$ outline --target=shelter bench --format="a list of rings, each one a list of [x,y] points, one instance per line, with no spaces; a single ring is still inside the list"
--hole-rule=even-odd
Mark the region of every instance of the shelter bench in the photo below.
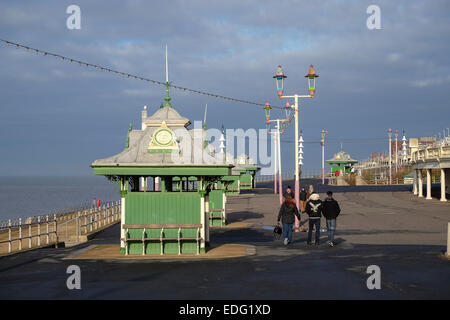
[[[128,255],[128,242],[138,241],[142,241],[142,255],[145,255],[145,242],[158,240],[161,244],[161,256],[164,252],[164,241],[172,240],[173,241],[178,241],[178,254],[181,255],[181,242],[184,240],[193,240],[197,241],[197,254],[199,254],[201,237],[200,230],[203,226],[200,224],[125,224],[121,227],[125,230],[125,238],[120,239],[125,242],[125,254]],[[128,231],[131,229],[143,229],[142,236],[141,238],[128,238]],[[159,238],[146,237],[146,229],[161,229],[160,236]],[[181,232],[182,229],[196,229],[197,229],[196,233],[196,237],[182,237]],[[178,237],[165,237],[164,232],[165,229],[178,229]]]
[[[223,207],[222,209],[218,208],[220,209],[209,209],[209,213],[211,213],[220,212],[220,216],[212,214],[209,215],[209,219],[211,220],[216,219],[221,219],[222,225],[226,224],[225,223],[224,211]]]

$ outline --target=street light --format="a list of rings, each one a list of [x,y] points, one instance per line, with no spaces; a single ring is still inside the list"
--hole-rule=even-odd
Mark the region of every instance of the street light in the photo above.
[[[396,129],[395,132],[395,171],[397,175],[398,172],[398,129]]]
[[[389,143],[389,183],[391,186],[392,182],[392,148],[391,144],[392,134],[392,129],[390,128],[388,129]]]
[[[298,135],[299,128],[298,127],[298,98],[313,98],[315,93],[315,86],[316,84],[315,79],[319,75],[315,74],[313,66],[311,64],[308,75],[304,76],[308,78],[309,95],[300,95],[296,94],[292,96],[283,96],[284,90],[284,79],[288,77],[283,73],[281,66],[278,66],[276,73],[273,77],[276,81],[277,93],[280,99],[283,98],[294,98],[295,104],[293,107],[294,109],[295,125],[295,199],[298,210],[299,208],[299,191],[300,187],[299,182],[299,154],[297,149],[299,144]],[[295,230],[298,231],[298,229]]]
[[[325,135],[328,134],[328,130],[323,130],[321,131],[322,137],[321,143],[322,149],[322,184],[325,184],[325,178],[324,161],[324,153],[325,139]]]
[[[318,76],[314,71],[313,65],[310,65],[309,71],[307,75],[304,76],[308,78],[308,83],[309,91],[311,98],[313,98],[315,93],[316,81],[316,79]]]
[[[269,103],[269,102],[266,101],[265,108],[264,106],[265,111],[266,121],[266,125],[267,133],[269,133],[270,121],[271,107]]]
[[[276,81],[277,93],[281,100],[284,90],[284,79],[288,77],[283,74],[283,73],[281,65],[279,65],[275,76],[272,77],[276,79]]]

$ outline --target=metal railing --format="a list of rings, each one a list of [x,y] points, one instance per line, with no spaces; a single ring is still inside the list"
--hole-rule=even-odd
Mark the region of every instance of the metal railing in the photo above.
[[[300,179],[311,178],[313,178],[318,179],[322,177],[322,173],[321,170],[317,170],[319,171],[312,171],[302,172],[300,175]],[[274,181],[274,176],[273,174],[271,175],[259,175],[255,176],[255,181],[258,182],[270,182]],[[293,173],[289,172],[285,172],[283,173],[282,174],[282,179],[285,180],[291,180],[295,179],[295,175]],[[277,181],[278,179],[278,173],[277,175]]]
[[[450,146],[446,145],[445,146],[435,147],[429,147],[424,149],[420,149],[415,151],[411,153],[411,160],[414,164],[415,163],[419,161],[423,161],[424,162],[428,160],[433,160],[431,161],[439,160],[443,158],[448,159],[450,159]]]
[[[16,224],[13,225],[12,221],[9,219],[7,228],[2,230],[2,238],[4,238],[5,231],[7,230],[8,235],[6,240],[1,240],[0,245],[7,243],[8,247],[7,252],[10,253],[14,251],[19,251],[24,250],[23,241],[28,239],[28,248],[32,248],[35,241],[35,246],[40,247],[42,244],[42,237],[46,237],[44,243],[47,245],[58,243],[57,217],[54,214],[51,218],[47,215],[44,217],[39,216],[36,221],[26,219],[25,223],[23,223],[21,218],[18,219]],[[18,246],[15,246],[16,242]],[[3,249],[0,253],[4,251]],[[41,231],[45,230],[45,232]]]
[[[55,244],[56,245],[60,242],[76,242],[80,241],[80,236],[89,234],[111,225],[121,220],[121,205],[120,201],[106,203],[99,207],[95,207],[87,208],[73,212],[49,215],[29,217],[25,219],[20,218],[0,223],[0,254],[8,253]]]

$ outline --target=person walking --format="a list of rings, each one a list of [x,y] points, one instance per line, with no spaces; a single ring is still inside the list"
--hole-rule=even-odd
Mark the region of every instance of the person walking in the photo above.
[[[300,203],[301,213],[304,213],[306,208],[307,193],[304,187],[302,187],[299,195]]]
[[[328,234],[328,243],[330,247],[334,247],[334,236],[336,228],[336,219],[340,212],[340,208],[338,203],[332,196],[332,192],[328,190],[327,194],[327,198],[323,202],[322,214],[326,218],[326,222]]]
[[[312,238],[312,231],[315,227],[315,245],[320,245],[320,229],[322,210],[322,201],[317,193],[312,193],[310,196],[308,201],[306,205],[306,212],[309,217],[309,227],[307,240],[307,244],[310,245]]]
[[[314,189],[313,185],[309,185],[309,187],[306,197],[307,201],[309,200],[310,196],[314,193]]]
[[[294,194],[290,186],[287,186],[285,193],[284,191],[283,197],[289,196],[293,199],[295,198]]]
[[[293,226],[296,216],[300,221],[300,215],[296,206],[291,196],[287,195],[284,202],[280,208],[277,220],[279,224],[281,219],[284,241],[284,245],[287,245],[293,242],[292,241]]]

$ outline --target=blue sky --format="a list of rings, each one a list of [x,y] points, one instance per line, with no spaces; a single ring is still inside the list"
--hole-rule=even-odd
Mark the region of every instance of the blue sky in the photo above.
[[[430,136],[450,126],[450,66],[448,57],[450,32],[450,23],[447,16],[450,6],[449,1],[319,1],[170,1],[43,1],[36,2],[1,1],[0,6],[0,38],[16,42],[157,80],[164,81],[164,45],[169,45],[170,80],[177,85],[263,103],[267,100],[273,105],[285,105],[277,97],[272,77],[279,63],[287,75],[286,94],[306,93],[306,81],[303,77],[312,63],[319,75],[316,98],[302,101],[300,125],[307,141],[319,141],[321,129],[328,129],[330,142],[326,150],[326,159],[341,149],[339,142],[351,139],[383,139],[389,127],[406,130],[407,137]],[[0,45],[0,175],[91,175],[90,164],[93,160],[118,153],[123,149],[129,122],[138,128],[142,106],[148,105],[150,114],[160,106],[164,93],[161,87],[103,73]],[[193,120],[201,120],[206,102],[208,106],[208,127],[264,128],[264,112],[260,108],[179,92],[172,90],[172,105],[183,115]],[[357,159],[367,158],[371,153],[388,150],[388,143],[343,142],[343,149]],[[321,154],[319,144],[306,144],[304,171],[320,169]],[[67,30],[66,25],[66,7],[75,3],[81,7],[81,30]],[[381,7],[381,30],[369,30],[366,26],[366,9],[372,3]],[[294,154],[292,143],[283,143],[283,168],[292,171]],[[294,133],[291,125],[282,139],[292,141]]]

